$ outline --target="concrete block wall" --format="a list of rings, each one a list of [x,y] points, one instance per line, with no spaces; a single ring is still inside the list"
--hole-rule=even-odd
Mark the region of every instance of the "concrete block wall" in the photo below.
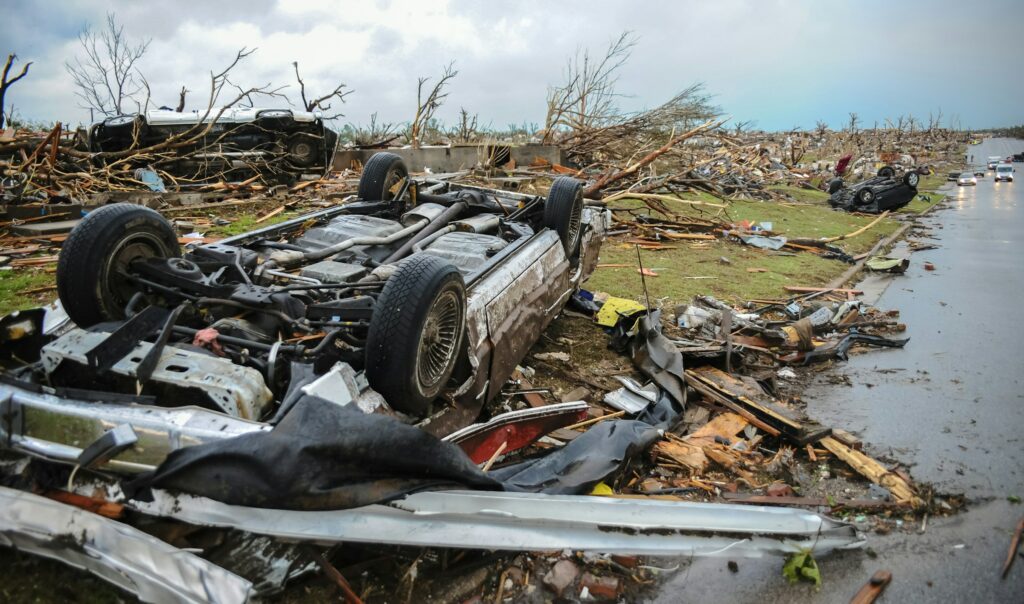
[[[394,153],[402,157],[411,172],[423,172],[428,169],[434,173],[446,173],[469,169],[486,162],[492,153],[492,147],[501,145],[481,145],[431,146],[417,149],[409,148],[373,149],[342,149],[337,152],[334,159],[334,169],[340,170],[352,167],[356,162],[364,164],[373,154],[383,151]],[[549,163],[566,165],[565,153],[558,147],[552,145],[526,144],[507,147],[509,154],[517,166],[529,165],[539,158]]]

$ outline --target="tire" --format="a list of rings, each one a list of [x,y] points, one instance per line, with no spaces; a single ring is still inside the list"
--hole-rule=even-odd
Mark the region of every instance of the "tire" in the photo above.
[[[305,133],[298,133],[289,137],[286,143],[288,159],[293,163],[300,166],[309,166],[314,164],[318,158],[318,142],[315,136]]]
[[[834,178],[829,182],[827,191],[830,195],[841,189],[844,183],[843,178]]]
[[[394,198],[395,193],[392,189],[403,179],[408,178],[408,171],[403,159],[394,153],[382,152],[373,155],[365,164],[360,179],[357,194],[360,199],[366,201],[388,201]]]
[[[891,178],[895,176],[895,169],[890,166],[884,166],[877,171],[877,176],[887,178]]]
[[[572,261],[577,260],[582,234],[582,213],[583,205],[582,182],[572,178],[563,176],[555,178],[545,202],[543,222],[545,227],[555,230],[561,240],[567,256]]]
[[[369,383],[394,409],[420,417],[429,414],[431,404],[446,386],[457,361],[464,337],[466,321],[466,293],[463,278],[454,266],[435,256],[420,254],[404,259],[386,283],[376,303],[368,334],[365,353],[365,372]]]
[[[857,203],[861,205],[865,205],[870,203],[874,200],[875,196],[873,191],[869,188],[863,188],[857,192],[855,198]]]
[[[909,171],[903,175],[903,183],[908,186],[915,189],[917,188],[920,178],[919,174],[913,171]]]
[[[168,221],[151,209],[132,204],[112,204],[91,212],[72,230],[60,251],[56,275],[58,295],[69,317],[80,327],[88,327],[100,322],[124,319],[124,308],[137,289],[115,274],[126,267],[132,260],[149,257],[180,257],[180,249],[175,231]]]

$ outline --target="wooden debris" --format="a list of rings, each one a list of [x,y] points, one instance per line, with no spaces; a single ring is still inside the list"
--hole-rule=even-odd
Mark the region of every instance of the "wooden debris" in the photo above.
[[[864,291],[855,289],[832,288],[816,287],[790,286],[783,286],[786,291],[797,293],[811,293],[826,292],[849,293],[856,295],[862,295]]]
[[[882,593],[891,581],[892,577],[892,573],[884,570],[880,570],[875,572],[871,579],[854,595],[849,604],[872,604]]]
[[[838,458],[846,463],[870,481],[889,490],[895,500],[902,503],[908,503],[915,508],[921,507],[925,504],[915,493],[913,488],[901,477],[895,473],[889,471],[877,461],[861,452],[853,450],[832,437],[821,438],[820,444]]]
[[[268,213],[255,220],[255,224],[259,224],[285,211],[286,206],[282,205]],[[315,181],[308,181],[311,182],[317,182]]]
[[[346,579],[319,551],[311,550],[311,554],[314,560],[320,568],[341,590],[347,604],[363,604],[361,599],[355,593]]]
[[[46,497],[63,503],[71,505],[108,518],[117,519],[122,517],[124,513],[124,507],[122,504],[110,501],[100,497],[89,497],[75,493],[61,490],[51,490],[44,493]]]
[[[1024,533],[1024,518],[1021,518],[1018,522],[1013,536],[1010,545],[1001,573],[1001,578],[1005,579],[1011,569],[1021,542],[1022,537],[1022,533]]]

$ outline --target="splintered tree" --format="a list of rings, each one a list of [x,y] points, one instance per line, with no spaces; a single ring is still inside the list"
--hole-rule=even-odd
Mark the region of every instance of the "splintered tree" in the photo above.
[[[636,37],[627,30],[610,44],[603,55],[598,58],[592,57],[588,49],[580,50],[568,60],[564,81],[561,85],[549,88],[543,142],[550,143],[558,129],[564,129],[575,132],[607,125],[620,115],[615,103],[619,95],[616,91],[617,72],[628,59],[636,42]]]
[[[448,95],[445,88],[458,73],[454,68],[454,61],[444,68],[442,75],[424,97],[424,87],[431,79],[427,77],[418,77],[417,98],[417,108],[413,119],[409,125],[409,142],[415,148],[420,147],[421,139],[435,112],[444,102]]]
[[[23,65],[19,74],[14,77],[9,79],[9,75],[14,62],[17,60],[17,55],[13,53],[8,55],[2,74],[2,79],[0,79],[0,128],[3,128],[6,122],[4,110],[6,93],[9,87],[27,75],[32,62],[29,62]]]
[[[327,103],[332,99],[336,99],[344,104],[345,97],[354,91],[349,90],[345,90],[346,86],[344,83],[340,83],[329,93],[319,97],[307,98],[305,83],[300,74],[298,61],[292,63],[294,68],[296,80],[298,81],[300,88],[300,96],[305,111],[311,112],[316,110],[323,111],[330,111],[331,105]],[[344,114],[338,113],[326,117],[325,119],[334,119]]]
[[[73,80],[76,95],[80,99],[83,108],[105,116],[120,115],[128,111],[138,111],[142,107],[137,97],[146,87],[144,79],[137,69],[137,64],[146,52],[150,43],[148,39],[136,43],[128,39],[123,25],[118,24],[113,13],[109,13],[104,28],[97,31],[88,27],[80,33],[79,40],[83,55],[76,57],[74,61],[65,63],[65,68]]]
[[[468,143],[474,140],[478,135],[478,115],[469,113],[463,106],[459,114],[459,121],[456,127],[449,132],[449,135],[455,142]]]

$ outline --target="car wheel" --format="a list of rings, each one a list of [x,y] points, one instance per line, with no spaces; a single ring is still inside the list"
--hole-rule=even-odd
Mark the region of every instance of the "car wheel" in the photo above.
[[[864,188],[857,192],[855,198],[859,204],[864,205],[871,203],[875,197],[874,192],[868,188]]]
[[[544,206],[544,226],[557,232],[567,255],[571,260],[575,260],[578,255],[580,243],[582,236],[582,210],[584,205],[581,181],[568,177],[557,177],[551,187]]]
[[[289,137],[286,144],[288,159],[293,163],[302,166],[309,166],[316,162],[318,158],[318,142],[315,136],[305,133],[298,133]]]
[[[360,179],[357,193],[359,198],[366,201],[388,201],[394,198],[402,181],[408,178],[408,171],[403,159],[394,153],[381,152],[373,155],[365,164]]]
[[[904,184],[912,188],[917,188],[919,181],[920,177],[918,173],[912,171],[904,174],[903,179]]]
[[[115,204],[105,206],[90,213],[72,230],[60,251],[56,274],[58,295],[69,317],[80,327],[87,327],[103,321],[124,319],[124,307],[139,288],[119,275],[134,261],[139,259],[180,257],[180,249],[175,231],[169,222],[158,213],[148,208],[132,204]]]
[[[843,178],[834,178],[829,182],[827,191],[830,195],[841,189],[844,183]]]
[[[454,266],[437,257],[428,255],[414,255],[401,262],[394,273],[387,281],[375,305],[366,343],[365,369],[368,382],[394,409],[422,417],[429,413],[431,403],[440,393],[447,383],[455,366],[464,336],[466,320],[466,293],[463,278]]]
[[[891,178],[895,176],[895,169],[890,166],[884,166],[877,171],[877,176],[887,178]]]

